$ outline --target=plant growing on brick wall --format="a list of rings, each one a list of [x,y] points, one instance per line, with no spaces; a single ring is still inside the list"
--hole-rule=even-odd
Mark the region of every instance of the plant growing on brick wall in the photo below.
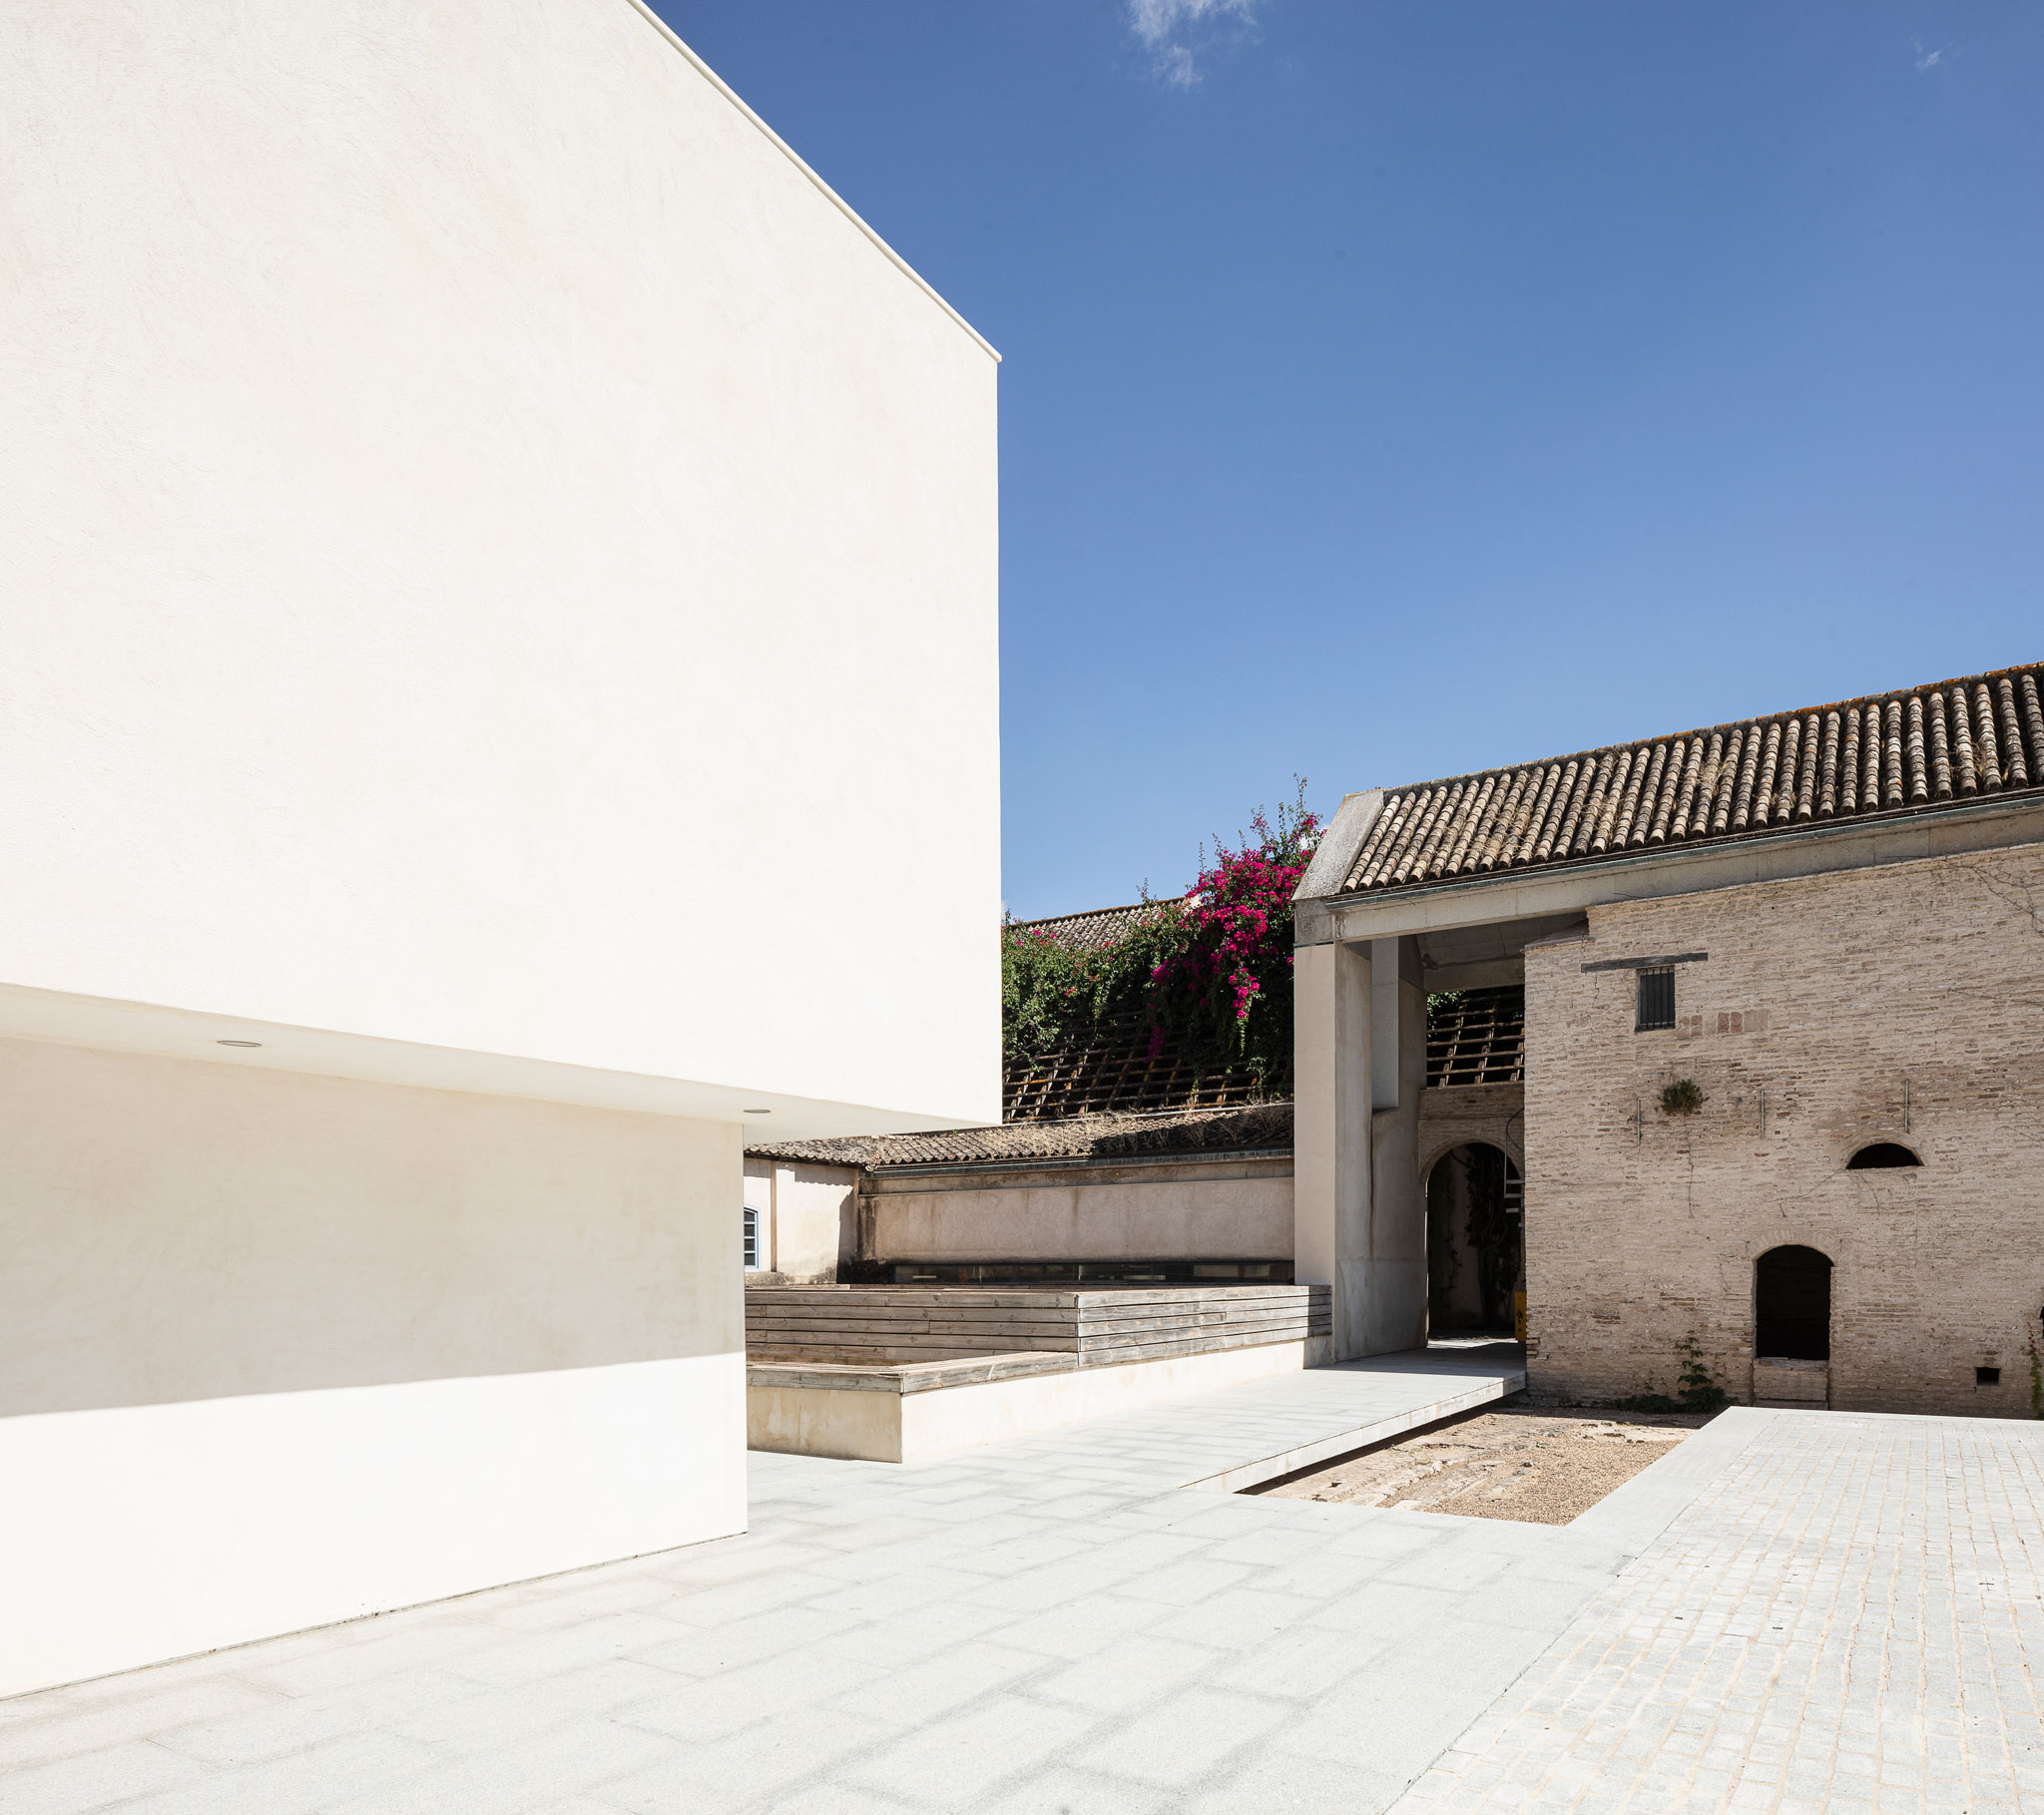
[[[1696,1115],[1708,1098],[1694,1081],[1685,1079],[1670,1084],[1660,1093],[1659,1104],[1664,1114],[1673,1117],[1687,1117]]]
[[[1694,1412],[1713,1412],[1723,1409],[1729,1402],[1729,1396],[1711,1373],[1698,1340],[1692,1334],[1677,1348],[1685,1363],[1679,1378],[1678,1397],[1684,1410]]]
[[[1711,1413],[1722,1409],[1730,1403],[1729,1396],[1711,1373],[1698,1340],[1692,1335],[1677,1345],[1677,1356],[1683,1363],[1676,1397],[1658,1393],[1637,1395],[1615,1401],[1616,1409],[1662,1413]]]
[[[1002,939],[1004,1049],[1011,1055],[1041,1054],[1074,1043],[1116,1016],[1141,1014],[1148,1022],[1153,1056],[1172,1032],[1183,1036],[1197,1061],[1204,1053],[1220,1065],[1247,1061],[1261,1088],[1274,1096],[1289,1089],[1292,1028],[1291,892],[1302,875],[1318,828],[1317,817],[1304,807],[1302,779],[1295,799],[1269,816],[1259,809],[1237,848],[1219,842],[1214,864],[1202,867],[1185,901],[1161,903],[1118,938],[1100,948],[1076,948],[1047,930],[1008,926]]]

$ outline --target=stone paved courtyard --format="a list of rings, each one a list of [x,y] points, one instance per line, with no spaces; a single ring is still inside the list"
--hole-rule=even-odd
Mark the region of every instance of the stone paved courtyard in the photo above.
[[[1398,1807],[1399,1814],[1561,1810],[1959,1811],[2044,1809],[2044,1430],[2001,1421],[1743,1411],[1728,1417],[1762,1429],[1652,1548],[1601,1592],[1531,1670],[1428,1773]]]
[[[2044,1809],[2035,1675],[2044,1646],[2038,1591],[2044,1430],[2002,1423],[1733,1411],[1567,1528],[1312,1504],[1195,1488],[1375,1417],[1409,1417],[1507,1381],[1496,1357],[1434,1353],[1265,1382],[917,1468],[756,1456],[749,1535],[0,1703],[0,1811],[216,1815],[704,1812],[1112,1811],[1540,1809],[1897,1808]]]

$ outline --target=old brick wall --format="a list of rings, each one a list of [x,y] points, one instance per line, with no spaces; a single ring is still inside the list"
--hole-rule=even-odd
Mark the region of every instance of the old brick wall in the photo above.
[[[1436,1088],[1423,1091],[1419,1099],[1418,1134],[1419,1168],[1422,1180],[1441,1156],[1457,1145],[1479,1141],[1506,1149],[1514,1164],[1523,1168],[1524,1091],[1518,1084]]]
[[[2031,1417],[2030,1342],[2044,1335],[2044,847],[2032,846],[1591,909],[1588,940],[1527,951],[1526,1212],[1532,1388],[1596,1398],[1675,1389],[1678,1342],[1694,1334],[1719,1380],[1739,1400],[1751,1396],[1754,1260],[1776,1244],[1804,1243],[1832,1258],[1831,1405],[1842,1408]],[[1636,972],[1584,972],[1586,962],[1705,950],[1708,961],[1677,967],[1676,1029],[1635,1033]],[[1906,1143],[1922,1157],[1921,1168],[1847,1171],[1849,1155],[1877,1139]],[[1693,1079],[1707,1099],[1692,1118],[1664,1116],[1657,1101],[1665,1085]],[[1978,1366],[1999,1367],[1999,1386],[1975,1386]]]

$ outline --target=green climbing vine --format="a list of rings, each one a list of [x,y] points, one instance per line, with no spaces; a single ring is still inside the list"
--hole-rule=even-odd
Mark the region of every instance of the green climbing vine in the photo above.
[[[1636,1395],[1615,1401],[1616,1409],[1646,1412],[1676,1413],[1712,1413],[1723,1409],[1730,1403],[1729,1395],[1711,1372],[1698,1339],[1692,1334],[1677,1345],[1677,1358],[1682,1364],[1676,1396],[1654,1393]]]

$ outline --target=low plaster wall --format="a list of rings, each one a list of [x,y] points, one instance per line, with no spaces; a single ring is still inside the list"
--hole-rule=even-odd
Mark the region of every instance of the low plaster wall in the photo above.
[[[1286,1258],[1292,1250],[1291,1163],[1286,1158],[1075,1169],[1024,1167],[982,1172],[879,1176],[867,1187],[863,1257],[879,1261],[1136,1260],[1174,1257],[1247,1260]]]
[[[745,1523],[739,1130],[728,1126],[0,1040],[0,1693],[16,1692],[742,1530]]]
[[[1324,1360],[1325,1337],[1236,1350],[942,1387],[916,1392],[893,1390],[829,1390],[812,1387],[754,1384],[748,1388],[748,1442],[753,1449],[856,1460],[920,1463],[960,1451],[1300,1369]],[[754,1369],[755,1380],[771,1369]]]

